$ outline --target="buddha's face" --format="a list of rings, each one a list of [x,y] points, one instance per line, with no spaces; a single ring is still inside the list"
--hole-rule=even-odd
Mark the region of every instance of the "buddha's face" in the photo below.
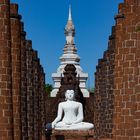
[[[66,100],[74,100],[74,91],[72,90],[67,90],[65,94]]]

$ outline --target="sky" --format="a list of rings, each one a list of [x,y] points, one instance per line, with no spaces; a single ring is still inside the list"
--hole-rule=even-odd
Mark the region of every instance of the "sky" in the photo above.
[[[102,58],[104,52],[108,46],[108,38],[111,33],[111,29],[115,22],[114,17],[118,12],[118,4],[124,1],[122,0],[39,0],[41,1],[33,0],[11,0],[12,3],[19,3],[19,14],[22,15],[22,20],[24,23],[24,27],[27,34],[26,39],[32,40],[33,48],[38,51],[38,54],[46,75],[46,83],[53,84],[51,76],[52,73],[56,72],[57,69],[60,63],[59,58],[63,53],[63,49],[65,44],[64,28],[67,22],[68,16],[68,11],[69,3],[71,3],[72,9],[72,16],[76,31],[75,42],[76,46],[78,50],[78,54],[81,59],[80,64],[83,69],[83,71],[89,74],[89,77],[87,83],[87,88],[91,88],[94,87],[94,74],[96,70],[96,66],[98,63],[98,59]]]

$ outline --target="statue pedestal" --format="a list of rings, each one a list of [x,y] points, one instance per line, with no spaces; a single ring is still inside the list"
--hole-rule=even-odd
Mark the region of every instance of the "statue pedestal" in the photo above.
[[[58,131],[54,130],[52,131],[51,140],[95,140],[94,137],[94,130],[88,130],[82,131],[84,130],[77,131],[79,130],[74,131],[76,130],[66,131]]]

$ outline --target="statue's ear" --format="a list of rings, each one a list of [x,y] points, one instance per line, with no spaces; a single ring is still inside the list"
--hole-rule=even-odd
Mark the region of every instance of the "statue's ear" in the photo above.
[[[65,97],[65,101],[67,101],[67,97]]]
[[[65,95],[65,100],[67,100],[67,91],[69,90],[66,90]]]

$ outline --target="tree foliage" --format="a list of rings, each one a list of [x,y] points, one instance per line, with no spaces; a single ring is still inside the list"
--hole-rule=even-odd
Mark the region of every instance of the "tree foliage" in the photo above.
[[[89,90],[90,94],[94,94],[95,90],[95,88],[90,88]]]
[[[53,86],[50,84],[46,84],[45,86],[45,90],[48,95],[49,97],[52,90],[53,90]]]

